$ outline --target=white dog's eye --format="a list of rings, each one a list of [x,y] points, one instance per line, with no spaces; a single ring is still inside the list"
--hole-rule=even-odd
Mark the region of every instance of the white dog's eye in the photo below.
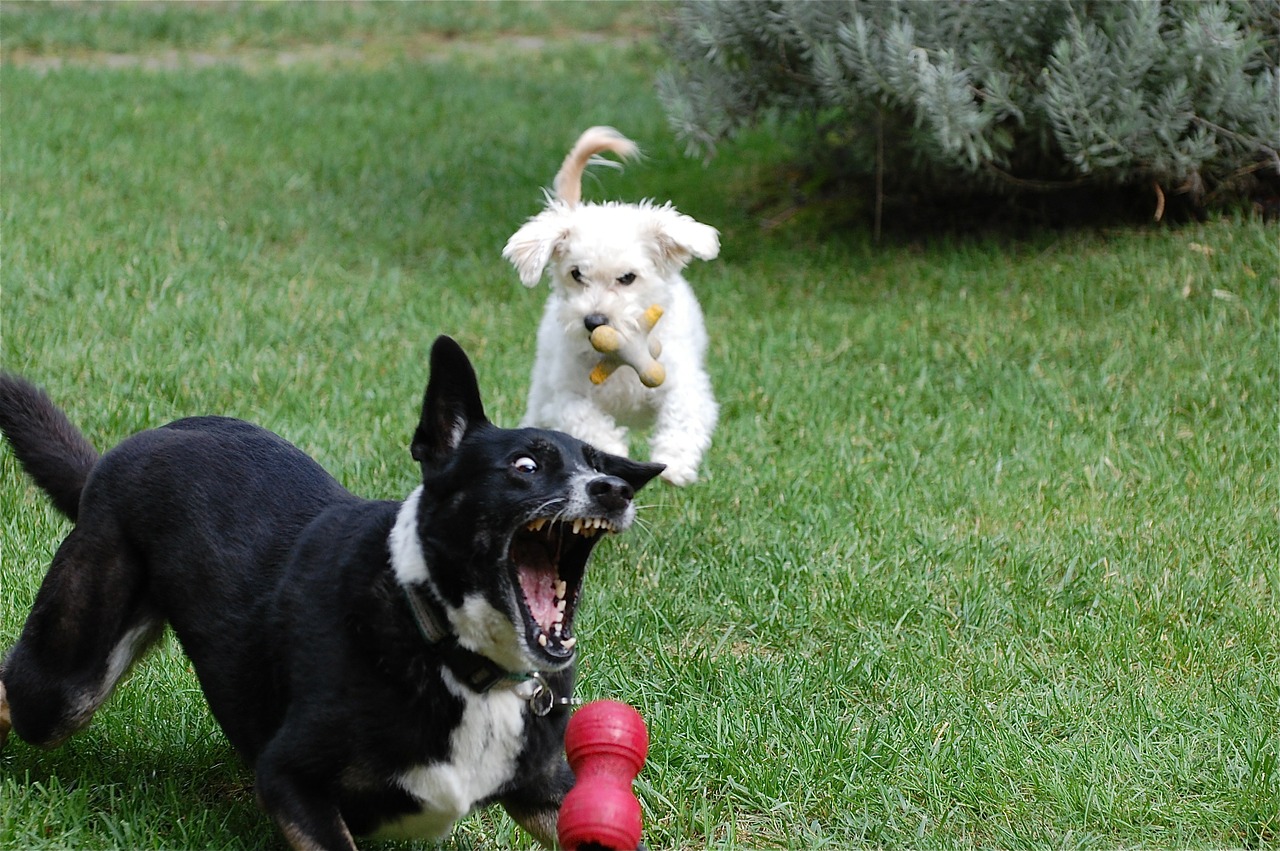
[[[570,274],[574,281],[580,283],[584,283],[584,278],[578,267],[574,267],[570,270]]]
[[[513,467],[521,473],[532,474],[538,470],[538,465],[535,460],[527,456],[522,456],[513,461]]]
[[[625,286],[632,284],[636,278],[636,274],[633,272],[629,272],[617,278],[617,282],[622,285]]]

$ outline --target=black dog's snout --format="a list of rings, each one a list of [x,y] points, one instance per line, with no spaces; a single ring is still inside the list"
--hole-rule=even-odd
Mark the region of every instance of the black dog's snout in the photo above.
[[[602,507],[609,510],[618,510],[626,507],[634,495],[634,490],[631,485],[622,479],[614,476],[605,476],[592,480],[587,487],[588,494]]]
[[[594,332],[595,329],[602,326],[609,325],[609,318],[603,314],[597,313],[593,313],[584,317],[584,324],[589,333]]]

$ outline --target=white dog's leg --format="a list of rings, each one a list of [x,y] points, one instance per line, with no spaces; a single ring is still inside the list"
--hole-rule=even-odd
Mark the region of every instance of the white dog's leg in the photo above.
[[[658,414],[650,440],[650,460],[668,465],[661,477],[680,487],[697,481],[697,472],[703,456],[711,444],[711,436],[717,422],[718,410],[707,374],[701,373],[688,377],[664,402]]]

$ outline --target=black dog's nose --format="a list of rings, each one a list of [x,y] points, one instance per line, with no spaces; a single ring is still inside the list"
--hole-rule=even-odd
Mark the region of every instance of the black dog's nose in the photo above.
[[[609,320],[607,316],[599,313],[588,314],[584,319],[584,324],[589,333],[594,332],[595,329],[609,324]]]
[[[588,494],[602,507],[609,510],[618,510],[626,507],[634,495],[634,490],[631,485],[622,479],[614,476],[605,476],[592,480],[587,486]]]

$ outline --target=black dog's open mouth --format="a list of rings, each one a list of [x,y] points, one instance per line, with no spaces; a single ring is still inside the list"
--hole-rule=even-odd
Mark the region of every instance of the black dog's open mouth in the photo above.
[[[603,518],[554,519],[539,518],[518,529],[512,539],[510,556],[523,597],[523,608],[530,645],[539,647],[552,661],[565,662],[572,656],[576,639],[572,634],[572,624],[580,594],[587,561],[600,533],[618,531],[613,523]]]

